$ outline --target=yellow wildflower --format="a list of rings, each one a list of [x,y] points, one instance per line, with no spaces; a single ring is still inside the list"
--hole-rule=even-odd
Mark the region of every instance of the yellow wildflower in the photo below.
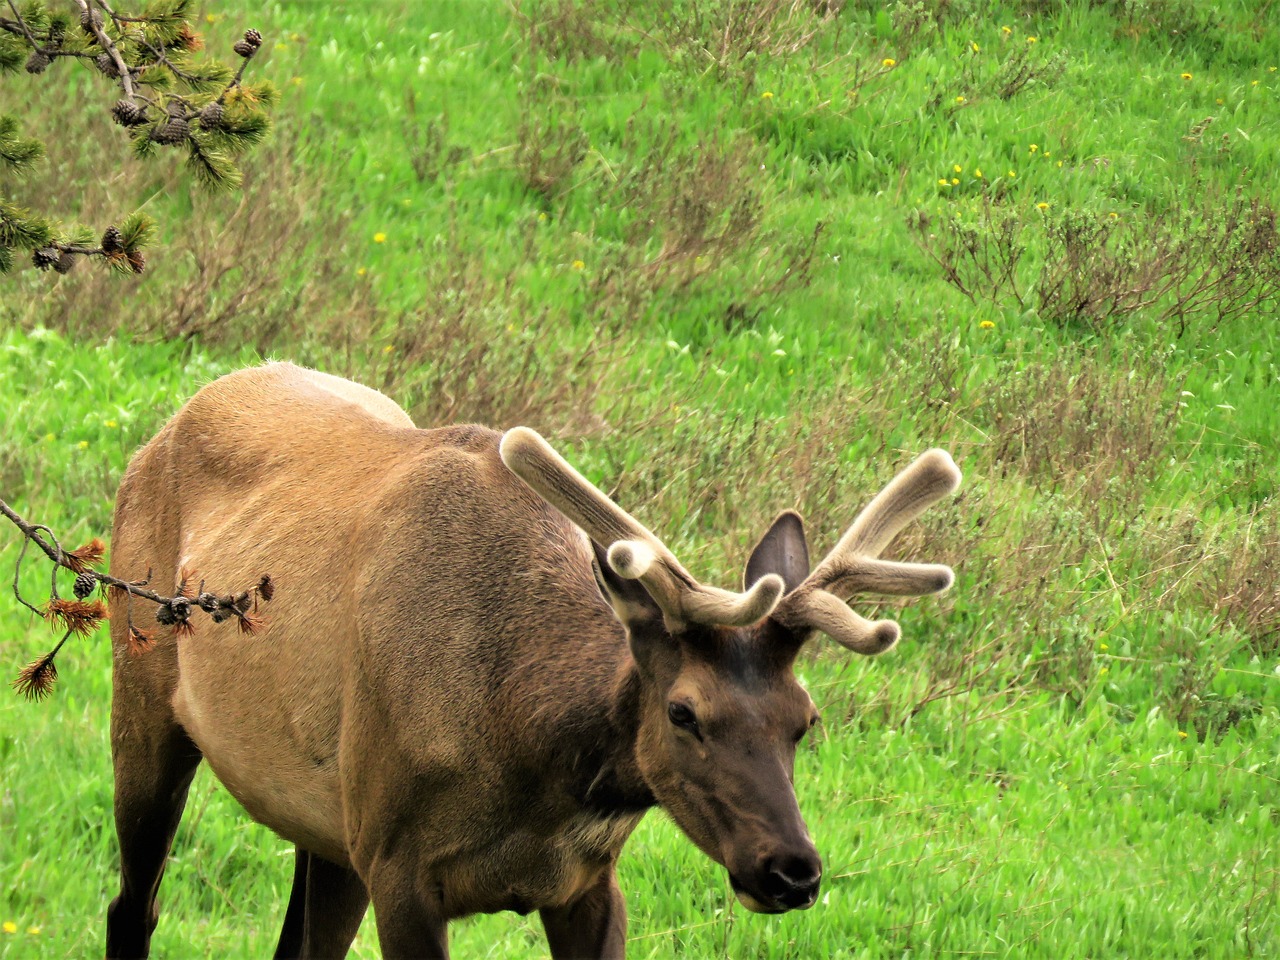
[[[1038,37],[1034,36],[1028,36],[1025,41],[1029,44],[1034,44],[1038,42]]]
[[[575,259],[572,263],[572,269],[577,270],[583,270],[585,267],[585,262],[580,259]]]
[[[955,178],[953,177],[951,181],[952,185],[958,185],[960,182],[959,178]]]
[[[1221,106],[1225,102],[1223,98],[1217,98],[1215,102],[1216,102],[1216,104]]]
[[[1109,217],[1114,219],[1118,219],[1119,214],[1113,211],[1109,213]],[[1105,650],[1105,646],[1104,644],[1104,648]]]
[[[882,60],[882,66],[886,68],[892,68],[896,66],[896,60],[892,58],[886,58]]]
[[[1108,650],[1110,646],[1104,642],[1099,645],[1099,649],[1104,652]]]
[[[992,329],[995,327],[995,323],[990,320],[982,320],[979,325],[980,329]]]
[[[385,243],[387,239],[387,234],[383,232],[376,232],[373,237],[373,242],[380,244]]]
[[[279,51],[283,51],[288,49],[287,45],[283,42],[277,42],[274,46],[275,50]]]
[[[36,936],[40,934],[42,928],[36,925],[32,925],[27,928],[27,934],[32,936]]]
[[[3,929],[3,932],[7,934],[13,934],[17,932],[17,925],[11,921],[5,921],[0,929]]]
[[[1181,80],[1188,81],[1192,79],[1193,75],[1189,72],[1183,72],[1181,75]]]
[[[547,219],[547,214],[544,212],[540,212],[537,218],[539,222],[545,222]]]
[[[394,347],[391,343],[384,346],[383,351],[384,354],[389,354],[394,351]]]
[[[1255,86],[1259,85],[1260,81],[1259,81],[1255,79],[1251,81],[1251,86]]]
[[[945,178],[940,178],[938,182],[943,187],[950,186],[950,182]]]
[[[207,13],[204,18],[207,23],[211,24],[216,23],[220,19],[219,15],[211,13]]]
[[[51,432],[45,435],[43,439],[46,442],[53,443],[56,439],[56,435]]]
[[[972,52],[976,53],[980,52],[980,45],[976,42],[971,42],[971,46]]]
[[[1042,210],[1046,210],[1050,207],[1050,203],[1041,201],[1036,204],[1037,209]]]
[[[1016,173],[1012,170],[1007,171],[1007,178],[1012,179],[1016,178]]]
[[[1268,67],[1268,72],[1272,72],[1273,73],[1277,71],[1277,67],[1275,66],[1272,66]]]
[[[975,178],[979,179],[983,179],[983,174],[980,168],[975,168],[974,174]]]
[[[1008,26],[1002,26],[1001,29],[1002,34],[1006,36],[1010,35],[1012,32],[1012,28]]]
[[[966,97],[959,95],[955,97],[955,102],[958,104],[962,104],[966,102]]]
[[[367,268],[361,265],[356,271],[357,276],[363,277],[367,275]]]
[[[1182,731],[1178,731],[1178,737],[1185,740],[1188,736],[1187,732]]]
[[[113,420],[108,420],[104,422],[104,426],[110,429],[114,429],[118,427],[117,421]]]
[[[296,86],[300,86],[303,82],[303,78],[300,76],[295,76],[290,78],[290,84]]]
[[[770,91],[766,91],[761,94],[761,99],[765,100],[772,99],[775,95]]]
[[[1029,152],[1035,154],[1039,149],[1039,145],[1035,143],[1031,143],[1029,146]]]
[[[962,166],[956,163],[953,167],[953,171],[958,174],[963,172]]]
[[[77,445],[78,449],[83,451],[89,449],[90,443],[86,440],[81,440]]]

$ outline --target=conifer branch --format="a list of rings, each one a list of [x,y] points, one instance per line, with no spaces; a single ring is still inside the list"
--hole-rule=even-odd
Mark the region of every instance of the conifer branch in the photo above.
[[[25,666],[11,686],[29,699],[43,699],[50,692],[57,675],[54,659],[70,635],[90,636],[109,615],[101,600],[89,600],[95,591],[105,588],[126,603],[126,645],[135,656],[150,649],[154,641],[152,634],[135,626],[133,619],[133,599],[145,599],[157,605],[155,620],[162,626],[170,627],[175,637],[189,637],[195,630],[190,618],[201,609],[217,624],[235,617],[241,633],[252,634],[260,630],[265,622],[258,614],[258,603],[272,600],[275,588],[271,576],[263,574],[252,587],[237,594],[218,595],[205,589],[204,580],[195,587],[196,573],[183,570],[176,596],[165,596],[148,588],[152,571],[139,580],[127,581],[93,569],[104,557],[106,544],[96,537],[76,550],[66,551],[49,526],[27,521],[0,498],[0,513],[14,524],[25,538],[15,565],[13,584],[14,595],[21,604],[66,632],[51,652]],[[49,601],[41,608],[23,598],[20,587],[21,572],[29,544],[34,543],[53,564]],[[60,569],[77,574],[73,586],[74,599],[64,599],[58,595],[57,574]]]
[[[187,167],[209,188],[234,189],[242,182],[237,159],[264,138],[271,127],[267,111],[278,96],[268,83],[244,86],[245,72],[263,42],[257,30],[247,30],[233,47],[241,62],[235,69],[215,59],[192,59],[204,42],[189,20],[190,0],[154,0],[139,16],[117,11],[109,0],[33,0],[21,9],[17,0],[2,0],[10,16],[0,17],[0,74],[18,69],[25,54],[27,72],[40,75],[58,58],[73,58],[109,77],[121,94],[110,109],[114,121],[125,130],[138,157],[149,157],[157,147],[183,147],[188,153]],[[0,194],[0,274],[14,268],[16,251],[30,251],[30,262],[38,268],[67,274],[81,258],[96,259],[123,273],[142,273],[146,264],[142,247],[153,235],[149,219],[143,230],[109,227],[97,246],[91,241],[94,231],[62,226],[28,212]],[[0,171],[31,166],[45,155],[38,140],[18,135],[16,119],[0,114]],[[77,12],[83,38],[66,33],[74,19],[51,11],[55,3],[65,3]],[[169,88],[173,80],[182,86],[181,93]]]

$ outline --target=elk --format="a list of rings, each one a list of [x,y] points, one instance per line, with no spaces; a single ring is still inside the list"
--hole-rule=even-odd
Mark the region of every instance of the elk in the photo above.
[[[265,627],[254,637],[207,621],[189,637],[161,633],[148,653],[130,653],[123,614],[112,618],[114,683],[111,728],[122,886],[107,910],[107,956],[146,957],[157,919],[156,894],[193,774],[202,759],[250,815],[296,846],[295,874],[276,957],[342,957],[371,901],[384,957],[447,957],[447,922],[475,912],[539,911],[552,957],[623,957],[626,907],[614,873],[620,850],[646,811],[659,805],[706,855],[725,868],[736,896],[748,910],[770,914],[812,906],[823,868],[798,807],[792,781],[796,747],[818,715],[791,668],[799,650],[818,631],[860,655],[882,654],[900,638],[896,622],[866,620],[847,605],[854,594],[922,595],[946,590],[954,578],[946,566],[887,561],[878,557],[902,527],[961,482],[952,457],[938,449],[923,454],[878,494],[812,572],[802,521],[795,512],[782,512],[749,555],[741,593],[700,584],[657,537],[586,480],[532,430],[458,426],[419,430],[394,402],[366,387],[282,362],[236,372],[203,387],[133,459],[119,488],[111,570],[124,579],[150,567],[156,585],[193,576],[231,584],[269,572],[276,586]]]

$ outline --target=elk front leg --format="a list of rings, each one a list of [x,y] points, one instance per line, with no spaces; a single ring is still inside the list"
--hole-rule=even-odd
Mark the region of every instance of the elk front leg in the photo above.
[[[591,889],[575,902],[561,908],[540,910],[540,914],[553,960],[582,960],[587,957],[602,960],[622,960],[625,954],[626,920],[625,902],[618,886],[614,867],[610,866]]]
[[[412,867],[383,860],[367,873],[367,886],[372,900],[380,946],[384,960],[416,959],[427,960],[448,960],[447,922],[443,917],[442,905],[437,898],[429,898],[425,903],[420,894],[422,887]]]
[[[341,958],[347,954],[367,907],[369,898],[364,886],[354,871],[298,848],[296,852],[294,881],[280,939],[275,954],[275,960],[319,960],[323,958]]]
[[[183,811],[190,784],[202,756],[179,725],[157,720],[153,727],[126,724],[119,719],[128,709],[118,696],[113,704],[113,760],[115,775],[115,819],[120,848],[121,889],[108,908],[106,955],[113,960],[148,957],[151,936],[158,918],[156,899],[167,856]]]

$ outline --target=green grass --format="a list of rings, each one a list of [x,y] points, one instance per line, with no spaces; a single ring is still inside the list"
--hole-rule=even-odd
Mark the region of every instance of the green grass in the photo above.
[[[143,279],[18,273],[0,296],[0,497],[75,544],[109,530],[113,492],[128,458],[202,382],[264,356],[289,357],[384,388],[425,424],[473,419],[554,433],[575,462],[660,532],[707,581],[732,582],[749,545],[780,508],[802,510],[816,551],[825,549],[894,468],[928,445],[952,449],[967,476],[964,494],[904,539],[902,553],[956,565],[956,589],[901,610],[905,643],[882,659],[858,662],[819,641],[800,667],[825,721],[797,763],[797,793],[827,868],[822,902],[809,912],[770,919],[737,908],[722,874],[655,811],[634,835],[620,866],[634,957],[1272,957],[1280,944],[1280,516],[1277,511],[1280,369],[1273,250],[1249,262],[1245,278],[1265,294],[1255,309],[1222,318],[1214,301],[1176,323],[1156,304],[1101,320],[1063,321],[1036,298],[1056,226],[1077,217],[1131,231],[1142,256],[1161,217],[1220,225],[1237,190],[1266,202],[1280,192],[1280,41],[1249,2],[924,4],[942,20],[894,15],[886,4],[853,1],[828,21],[801,7],[723,45],[725,0],[506,4],[481,2],[235,3],[209,7],[211,44],[254,25],[268,37],[262,72],[285,90],[274,144],[250,164],[244,197],[206,198],[166,165],[115,164],[119,135],[101,116],[102,85],[70,70],[4,80],[32,110],[33,134],[62,130],[44,174],[5,189],[60,216],[100,223],[145,205],[164,233]],[[98,952],[116,879],[108,744],[109,656],[103,633],[66,650],[54,698],[40,705],[0,698],[0,920],[2,956],[78,956]],[[292,868],[287,849],[202,772],[193,791],[162,892],[155,955],[263,956],[274,947]],[[1018,225],[1023,306],[998,291],[964,297],[925,250],[954,220],[990,239],[992,212]],[[546,956],[538,922],[503,914],[453,925],[456,956]],[[49,644],[48,630],[0,595],[0,661],[12,673]],[[1022,62],[1037,75],[1006,100],[1000,87]],[[41,598],[48,570],[28,561],[23,592]],[[17,559],[17,535],[0,536],[0,570]],[[354,954],[379,954],[370,918]]]

